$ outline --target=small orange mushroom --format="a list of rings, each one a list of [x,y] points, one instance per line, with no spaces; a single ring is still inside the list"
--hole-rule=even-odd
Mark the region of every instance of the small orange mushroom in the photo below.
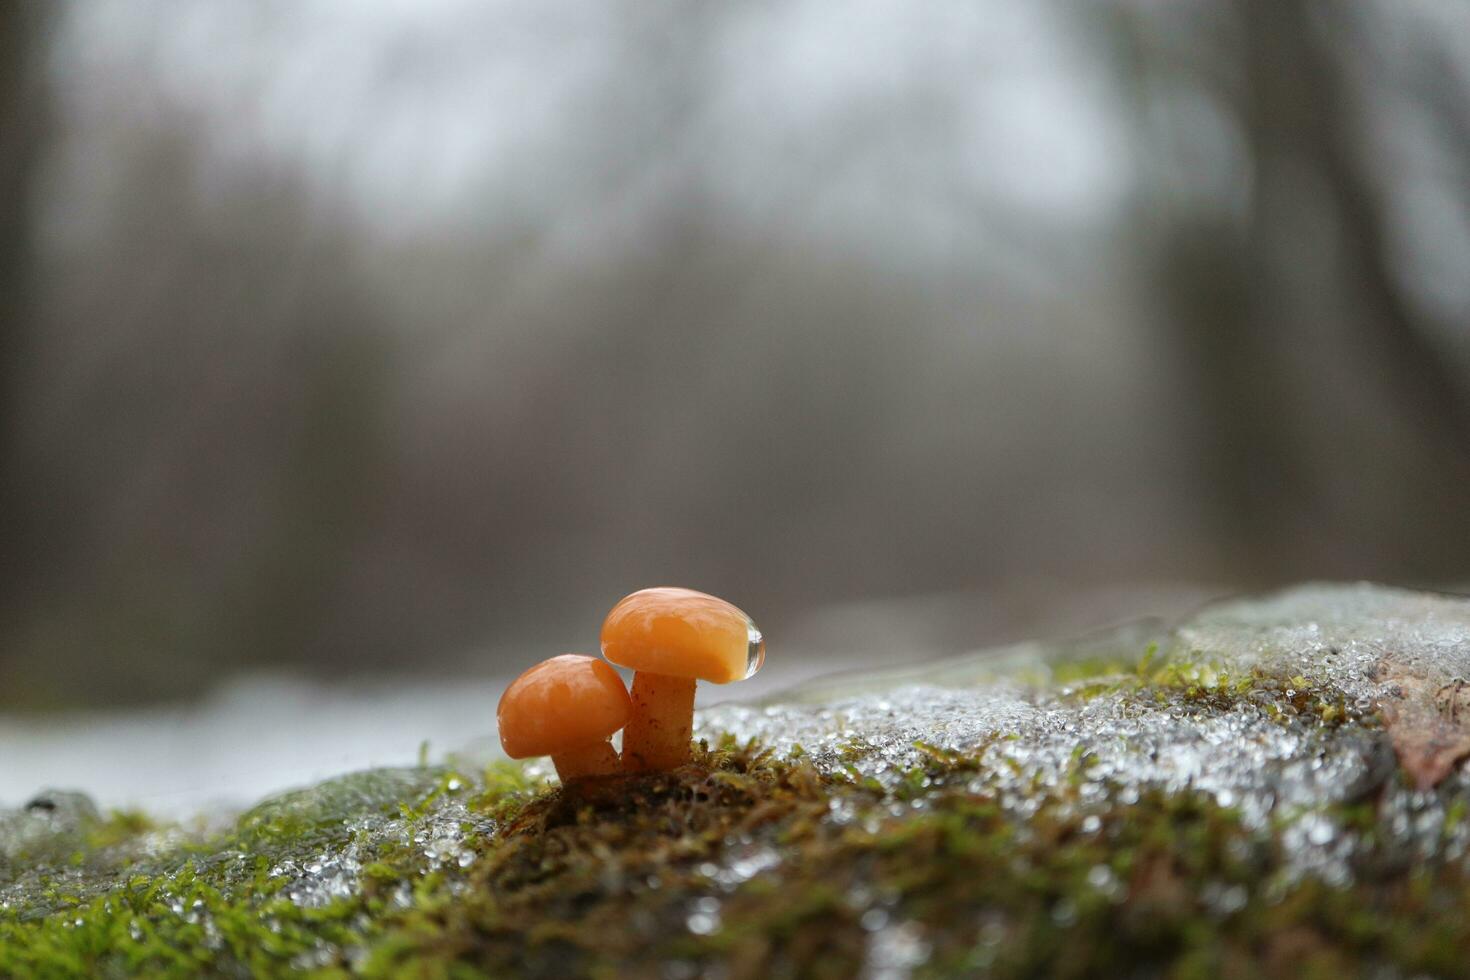
[[[631,714],[631,701],[621,678],[607,663],[587,655],[567,654],[551,658],[523,672],[503,693],[496,711],[502,747],[512,759],[550,755],[563,784],[588,776],[613,774],[620,770],[619,759],[609,737],[625,726]]]
[[[693,707],[697,679],[723,684],[751,677],[764,662],[763,636],[748,615],[730,603],[716,597],[688,589],[664,587],[647,589],[629,595],[614,606],[602,626],[601,647],[608,661],[635,670],[631,694],[633,709],[623,736],[623,768],[630,772],[671,769],[689,762]]]

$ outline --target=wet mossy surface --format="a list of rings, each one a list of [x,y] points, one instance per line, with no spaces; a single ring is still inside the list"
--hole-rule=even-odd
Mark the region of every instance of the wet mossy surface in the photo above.
[[[51,871],[32,869],[31,901],[0,912],[0,973],[17,976],[274,975],[304,971],[323,976],[694,976],[717,966],[727,976],[850,976],[863,970],[892,975],[1338,976],[1373,969],[1388,975],[1460,975],[1470,939],[1470,882],[1462,860],[1419,858],[1373,842],[1380,818],[1371,799],[1342,807],[1340,819],[1365,836],[1346,886],[1292,874],[1275,828],[1247,829],[1238,813],[1202,794],[1153,794],[1079,807],[1075,793],[1050,791],[1024,822],[971,785],[976,759],[934,748],[890,790],[862,778],[824,776],[802,757],[775,759],[755,745],[726,745],[676,773],[536,792],[510,769],[490,772],[490,784],[439,771],[377,773],[346,779],[327,798],[298,797],[247,814],[234,832],[212,840],[184,839],[166,856],[126,850],[123,843],[169,836],[132,814],[90,818],[71,852]],[[353,846],[354,834],[365,840],[352,887],[318,901],[292,892],[292,870]],[[459,826],[454,860],[437,860],[421,845],[450,800]],[[94,881],[111,860],[110,883],[88,898],[68,890],[68,880],[90,867]],[[365,832],[339,810],[345,801],[351,813],[401,825],[401,835]],[[1460,806],[1444,828],[1447,841],[1465,817]]]
[[[973,695],[892,691],[843,707],[740,709],[706,716],[694,764],[668,774],[598,780],[556,789],[536,766],[419,767],[354,774],[275,799],[223,825],[160,825],[139,814],[101,814],[80,796],[53,793],[0,818],[0,976],[696,977],[997,976],[1241,977],[1470,976],[1470,784],[1459,770],[1432,790],[1416,790],[1395,760],[1383,717],[1330,661],[1311,678],[1300,664],[1135,650],[1061,661]],[[797,723],[830,733],[819,746],[750,738],[749,727],[778,733]],[[928,705],[932,712],[915,724],[877,724]]]

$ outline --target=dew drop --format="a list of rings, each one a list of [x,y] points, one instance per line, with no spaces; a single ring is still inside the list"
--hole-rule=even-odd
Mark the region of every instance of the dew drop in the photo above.
[[[763,635],[755,623],[747,618],[747,636],[748,642],[746,671],[744,677],[748,679],[757,673],[763,664],[765,655],[765,649]]]

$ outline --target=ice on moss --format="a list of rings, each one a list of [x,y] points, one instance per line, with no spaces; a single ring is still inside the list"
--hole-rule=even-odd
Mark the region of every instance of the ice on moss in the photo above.
[[[1236,600],[1209,608],[1161,636],[1162,663],[1172,666],[1171,683],[1158,682],[1156,671],[1083,699],[1034,680],[1062,665],[1107,653],[1121,663],[1137,662],[1145,653],[1136,629],[1071,644],[1030,645],[823,687],[836,698],[825,702],[805,690],[777,703],[749,706],[726,704],[699,713],[697,731],[710,739],[727,732],[742,740],[752,737],[785,753],[800,749],[829,775],[848,773],[893,789],[932,747],[979,755],[971,790],[994,795],[1020,819],[1030,815],[1045,794],[1064,794],[1082,808],[1136,800],[1144,791],[1201,792],[1240,812],[1248,826],[1284,825],[1295,870],[1337,881],[1344,877],[1354,838],[1331,817],[1332,808],[1387,784],[1392,806],[1408,814],[1398,825],[1406,842],[1422,827],[1443,826],[1443,798],[1413,793],[1392,780],[1394,752],[1372,711],[1381,700],[1403,694],[1385,663],[1432,678],[1470,677],[1470,600],[1363,585],[1312,585],[1264,598]],[[1199,697],[1195,684],[1220,696]],[[1461,793],[1462,782],[1454,780],[1448,794]]]
[[[1294,875],[1314,875],[1334,884],[1345,880],[1360,832],[1339,822],[1337,806],[1379,791],[1377,835],[1411,854],[1465,855],[1470,831],[1446,815],[1470,797],[1464,778],[1455,774],[1434,793],[1415,792],[1394,778],[1395,754],[1373,708],[1398,683],[1382,669],[1389,662],[1429,679],[1470,677],[1470,600],[1367,586],[1309,586],[1265,598],[1237,600],[1210,608],[1169,630],[1150,623],[1072,643],[1024,645],[887,674],[825,682],[764,704],[727,703],[697,713],[697,737],[756,739],[783,755],[800,750],[833,778],[860,780],[894,791],[893,807],[925,807],[923,774],[937,753],[963,753],[968,789],[995,799],[1023,824],[1044,797],[1062,798],[1083,817],[1137,801],[1147,792],[1199,792],[1239,812],[1247,826],[1282,835]],[[493,835],[494,824],[464,803],[482,784],[438,768],[402,768],[353,774],[268,800],[242,816],[227,848],[187,858],[209,864],[219,881],[253,873],[262,854],[292,901],[313,908],[359,891],[367,868],[383,847],[415,853],[426,870],[461,876],[474,857],[473,838]],[[81,795],[49,793],[18,810],[0,812],[0,901],[32,906],[52,889],[84,897],[111,886],[125,861],[146,872],[169,875],[180,860],[178,827],[141,835],[126,854],[94,853],[75,867],[69,861],[103,820]],[[781,861],[779,854],[760,844],[739,842],[701,872],[723,893]],[[1083,662],[1116,663],[1120,673],[1089,678],[1087,692],[1054,681]],[[902,925],[874,920],[875,943],[901,967]],[[869,819],[838,804],[825,818],[839,824]],[[1151,642],[1161,651],[1142,671],[1135,667]],[[393,901],[412,900],[400,882]],[[1221,892],[1221,908],[1236,902],[1233,893]]]
[[[1231,665],[1239,669],[1255,669],[1283,679],[1301,677],[1314,686],[1332,688],[1348,698],[1372,700],[1382,694],[1380,663],[1390,659],[1409,670],[1450,678],[1470,678],[1470,601],[1463,597],[1359,584],[1309,584],[1263,598],[1242,599],[1212,606],[1179,627],[1174,634],[1174,650],[1182,657]]]
[[[62,858],[81,845],[87,832],[102,820],[99,810],[89,797],[81,793],[46,789],[17,810],[0,811],[0,863],[41,862]]]

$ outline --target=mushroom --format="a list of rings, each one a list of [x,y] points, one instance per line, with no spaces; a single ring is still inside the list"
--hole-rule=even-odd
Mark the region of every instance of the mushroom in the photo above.
[[[640,590],[619,601],[607,616],[601,631],[602,652],[608,661],[635,670],[631,693],[633,710],[623,735],[623,769],[631,772],[672,769],[689,762],[696,680],[723,684],[751,677],[764,662],[764,643],[760,631],[744,612],[722,599],[689,589],[665,587]]]
[[[607,663],[587,655],[569,654],[553,657],[526,670],[507,687],[498,704],[497,717],[501,742],[507,755],[515,759],[550,755],[563,784],[585,777],[619,772],[619,757],[608,739],[625,725],[631,715],[631,703],[620,676]]]

